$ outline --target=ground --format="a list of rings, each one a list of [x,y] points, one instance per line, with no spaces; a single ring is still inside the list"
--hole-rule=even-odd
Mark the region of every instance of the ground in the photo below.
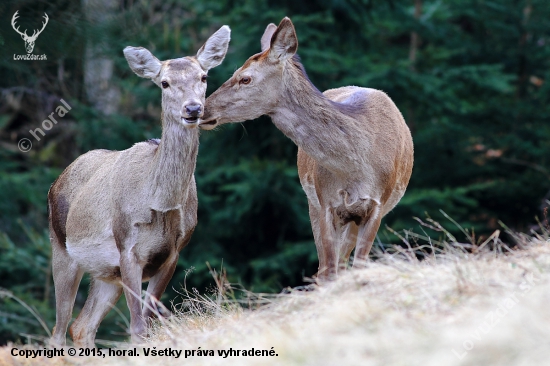
[[[230,301],[227,293],[216,301],[192,293],[182,307],[183,313],[157,324],[148,343],[136,348],[140,356],[94,358],[74,357],[28,359],[10,356],[11,348],[23,346],[10,345],[0,350],[0,365],[56,364],[147,365],[161,360],[165,364],[228,365],[540,365],[550,364],[550,241],[539,238],[523,244],[522,248],[509,252],[500,247],[495,250],[473,254],[450,248],[440,255],[420,261],[404,253],[385,254],[365,268],[345,271],[336,281],[322,286],[311,285],[312,291],[297,289],[275,296],[252,295],[247,306]],[[173,355],[153,356],[151,351],[166,350]],[[259,350],[272,356],[247,356],[253,347],[253,355]],[[118,344],[119,349],[134,350],[134,345]],[[181,351],[177,360],[175,352]],[[144,355],[149,348],[149,356]]]

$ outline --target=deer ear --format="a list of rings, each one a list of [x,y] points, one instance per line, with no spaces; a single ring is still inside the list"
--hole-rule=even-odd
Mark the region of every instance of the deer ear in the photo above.
[[[209,38],[197,53],[196,57],[203,70],[206,71],[221,64],[227,52],[230,39],[231,29],[226,25],[224,25]]]
[[[283,61],[291,57],[296,53],[298,46],[298,42],[295,30],[293,24],[289,18],[285,17],[280,23],[276,30],[271,38],[270,47],[270,59],[274,60]]]
[[[268,49],[270,48],[271,39],[274,33],[277,29],[276,25],[272,23],[270,23],[266,28],[262,37],[261,38],[261,51],[263,52]]]
[[[152,79],[154,82],[156,78],[159,75],[161,67],[161,63],[151,52],[146,49],[142,47],[133,47],[127,46],[123,51],[126,59],[131,69],[139,76],[145,78]]]

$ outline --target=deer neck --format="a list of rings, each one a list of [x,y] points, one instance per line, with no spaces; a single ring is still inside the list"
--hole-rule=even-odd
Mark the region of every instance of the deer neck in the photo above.
[[[187,128],[182,126],[180,122],[174,119],[166,118],[163,115],[163,128],[161,141],[155,153],[150,171],[150,191],[152,198],[152,209],[160,211],[165,211],[181,207],[187,196],[187,192],[195,169],[199,142],[198,128]]]
[[[357,165],[358,161],[354,152],[358,147],[355,143],[361,132],[357,130],[356,112],[354,112],[353,107],[333,102],[325,96],[309,81],[302,66],[294,61],[288,61],[295,64],[287,64],[283,73],[281,97],[274,111],[270,116],[273,122],[286,136],[290,138],[309,155],[331,171],[339,171],[344,168],[349,171],[353,165]]]

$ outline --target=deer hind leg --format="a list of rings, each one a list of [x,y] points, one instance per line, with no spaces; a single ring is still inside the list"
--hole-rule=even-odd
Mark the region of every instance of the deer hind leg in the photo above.
[[[354,224],[358,227],[356,244],[355,249],[354,266],[356,266],[361,262],[366,261],[371,248],[373,244],[374,239],[379,228],[382,216],[379,201],[369,198],[351,197],[348,191],[340,190],[339,193],[342,199],[342,203],[334,209],[335,214],[341,225]],[[352,243],[343,243],[345,259],[349,258],[350,253],[353,248]]]
[[[380,212],[379,206],[376,206],[371,215],[369,219],[363,224],[359,228],[358,239],[354,259],[353,266],[356,267],[360,266],[366,262],[370,251],[381,223],[382,216]]]
[[[83,272],[67,252],[63,244],[60,243],[55,233],[51,230],[52,258],[52,270],[54,283],[56,304],[56,322],[50,342],[51,346],[64,346],[66,343],[66,334],[68,325],[71,319],[75,300],[78,288],[83,275]]]
[[[339,255],[339,268],[346,268],[351,253],[355,247],[357,242],[358,236],[358,226],[353,222],[349,222],[345,227],[343,231]]]
[[[98,328],[101,322],[107,314],[116,303],[120,297],[123,289],[117,284],[109,283],[96,279],[92,279],[89,294],[85,304],[82,310],[70,329],[71,336],[76,347],[80,347],[95,348],[95,336]]]

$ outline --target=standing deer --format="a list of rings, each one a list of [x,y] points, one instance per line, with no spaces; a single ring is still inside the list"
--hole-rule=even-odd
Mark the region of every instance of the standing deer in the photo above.
[[[56,300],[56,323],[51,341],[52,345],[64,345],[67,327],[70,320],[77,290],[84,272],[91,273],[91,284],[88,297],[81,312],[70,328],[71,336],[76,346],[92,348],[99,324],[124,291],[131,316],[130,330],[132,342],[140,342],[146,331],[146,321],[152,314],[151,308],[163,293],[174,272],[180,251],[188,244],[197,222],[197,197],[194,174],[199,141],[198,119],[202,116],[205,97],[207,71],[223,62],[231,35],[229,27],[223,26],[207,40],[196,55],[161,62],[146,49],[139,47],[126,47],[123,52],[130,67],[138,76],[150,79],[162,89],[162,139],[137,143],[125,151],[93,150],[81,156],[68,167],[52,185],[48,194],[50,237],[53,257],[52,261]],[[141,307],[141,287],[143,281],[149,281],[145,303]]]
[[[399,110],[386,94],[379,90],[350,86],[328,90],[322,93],[311,83],[296,53],[298,44],[294,26],[289,18],[284,18],[279,25],[269,24],[261,39],[262,52],[251,57],[216,91],[206,99],[205,113],[200,124],[201,129],[211,129],[220,124],[254,119],[264,114],[270,116],[275,126],[298,145],[298,170],[301,184],[308,198],[311,223],[319,259],[318,280],[328,280],[337,276],[338,266],[346,263],[355,247],[354,267],[367,259],[382,218],[396,205],[404,194],[411,175],[413,163],[413,145],[410,132]]]
[[[26,52],[30,54],[34,50],[35,42],[37,38],[45,28],[48,22],[49,18],[45,12],[43,17],[46,21],[42,23],[42,29],[38,31],[39,30],[33,30],[33,34],[30,36],[27,35],[26,30],[23,32],[19,31],[19,25],[16,29],[16,20],[19,16],[18,15],[18,11],[16,11],[12,18],[11,24],[13,29],[19,34],[20,34],[25,43]]]

